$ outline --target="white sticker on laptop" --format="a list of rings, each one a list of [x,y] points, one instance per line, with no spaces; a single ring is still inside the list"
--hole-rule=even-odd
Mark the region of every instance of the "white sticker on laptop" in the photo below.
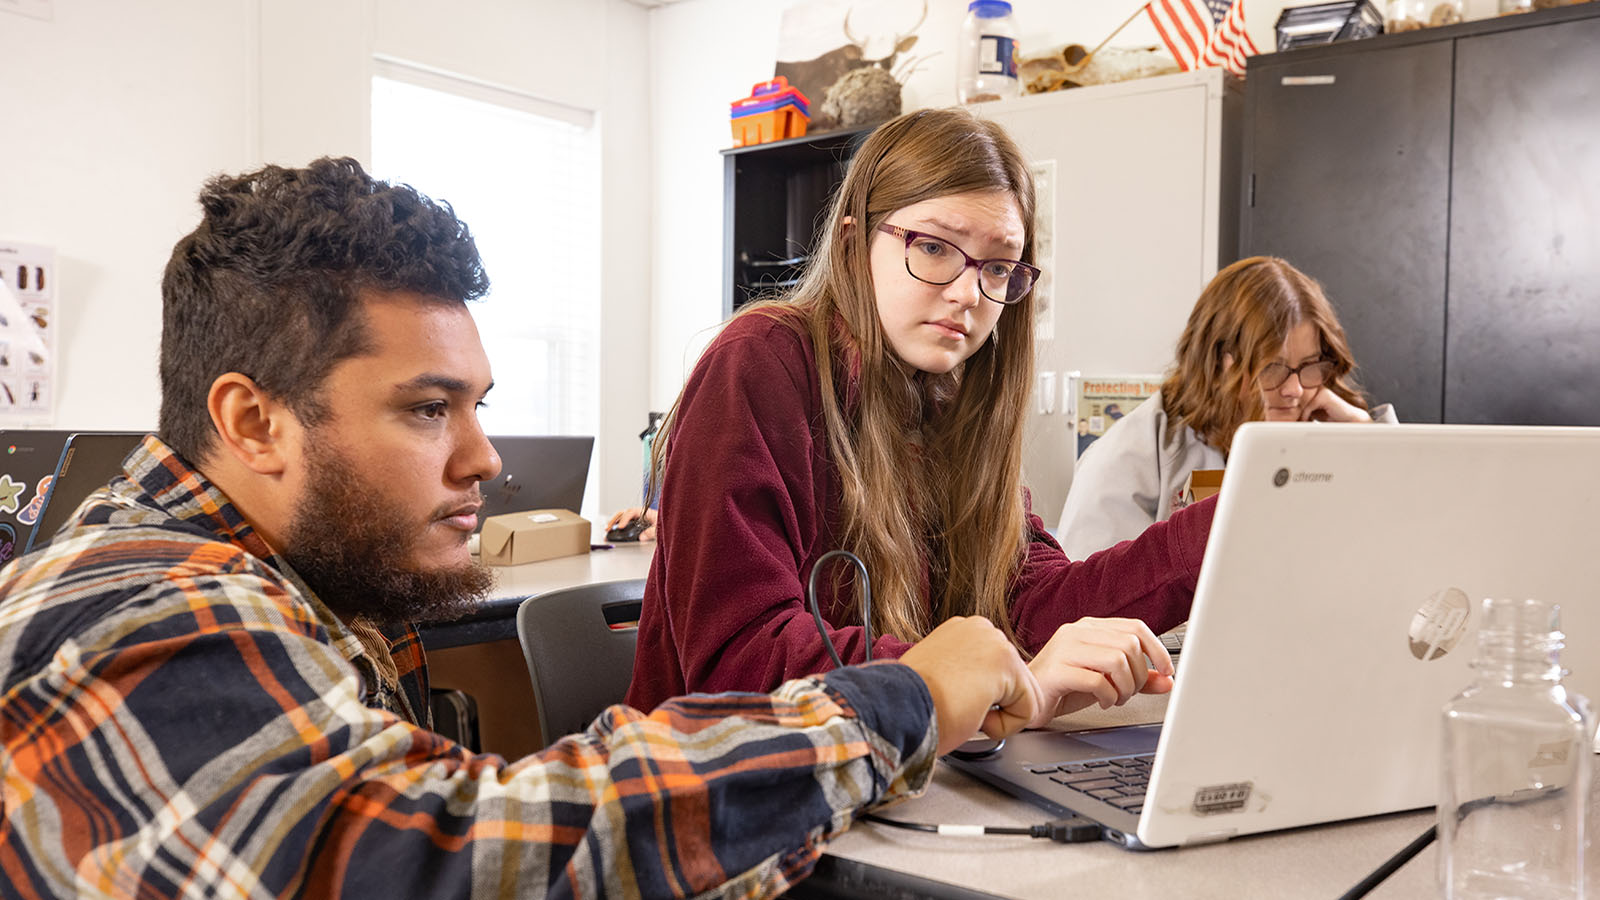
[[[1455,648],[1465,633],[1470,615],[1470,605],[1467,594],[1459,588],[1447,587],[1436,591],[1429,596],[1414,614],[1408,628],[1409,645],[1412,653],[1417,659],[1427,661],[1439,658]]]
[[[1252,781],[1231,783],[1201,787],[1196,790],[1192,804],[1194,812],[1199,815],[1210,815],[1236,811],[1243,808],[1250,795],[1253,785]]]

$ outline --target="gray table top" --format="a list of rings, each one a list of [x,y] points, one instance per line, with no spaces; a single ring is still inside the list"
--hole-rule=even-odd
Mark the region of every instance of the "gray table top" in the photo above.
[[[1248,898],[1338,897],[1426,830],[1434,821],[1432,810],[1389,815],[1235,839],[1217,844],[1147,852],[1129,851],[1106,842],[1063,844],[1023,837],[992,836],[956,837],[908,831],[867,822],[859,823],[827,849],[834,856],[1008,897],[1056,900],[1062,897]],[[883,811],[887,816],[916,822],[1019,826],[1045,822],[1048,815],[940,763],[928,792]],[[1411,898],[1435,895],[1436,844],[1431,844],[1367,896],[1374,898]],[[1108,711],[1087,710],[1062,721],[1077,729],[1161,720],[1166,698],[1139,697],[1126,706]]]

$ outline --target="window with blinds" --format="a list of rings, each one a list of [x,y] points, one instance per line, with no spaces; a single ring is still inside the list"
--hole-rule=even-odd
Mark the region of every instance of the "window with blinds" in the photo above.
[[[493,286],[487,299],[470,305],[495,375],[495,386],[480,417],[489,434],[597,434],[599,415],[600,274],[598,136],[593,113],[380,59],[372,85],[372,169],[377,178],[408,183],[434,199],[448,202],[471,229]],[[593,504],[595,466],[585,506]]]

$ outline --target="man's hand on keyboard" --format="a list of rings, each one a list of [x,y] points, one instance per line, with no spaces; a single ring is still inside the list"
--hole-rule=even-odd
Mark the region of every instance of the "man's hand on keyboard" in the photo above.
[[[1135,619],[1087,617],[1060,627],[1029,665],[1040,685],[1044,701],[1039,714],[1030,722],[1030,727],[1041,727],[1055,717],[1077,711],[1097,702],[1103,709],[1125,703],[1137,693],[1157,694],[1171,691],[1174,668],[1170,657],[1160,641],[1143,622]]]

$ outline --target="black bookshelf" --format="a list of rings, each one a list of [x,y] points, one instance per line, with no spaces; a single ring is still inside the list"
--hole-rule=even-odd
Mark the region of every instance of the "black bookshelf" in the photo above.
[[[753,299],[787,288],[797,280],[809,259],[818,224],[855,150],[871,129],[834,131],[723,151],[725,174],[723,271],[723,314],[729,315]]]

